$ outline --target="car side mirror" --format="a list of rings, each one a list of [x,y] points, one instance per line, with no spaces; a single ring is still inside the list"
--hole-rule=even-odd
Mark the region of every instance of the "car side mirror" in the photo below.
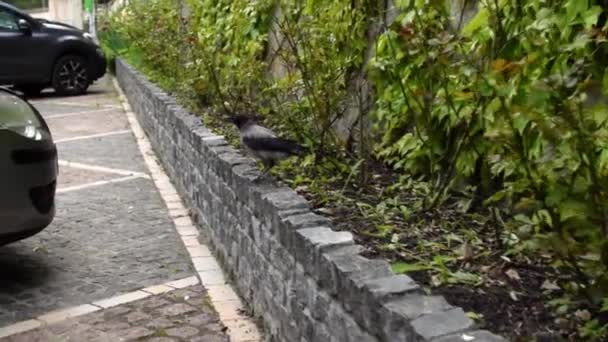
[[[32,28],[30,24],[27,20],[23,19],[19,19],[18,22],[18,29],[23,33],[27,35],[31,34],[32,32]]]

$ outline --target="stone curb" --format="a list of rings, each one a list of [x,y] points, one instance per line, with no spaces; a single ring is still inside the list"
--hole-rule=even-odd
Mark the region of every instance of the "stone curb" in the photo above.
[[[226,270],[233,275],[239,292],[252,307],[254,315],[263,321],[270,338],[287,341],[433,341],[437,339],[453,341],[505,341],[501,337],[477,329],[462,309],[451,306],[441,297],[423,295],[414,281],[405,275],[394,275],[386,261],[368,259],[360,255],[361,247],[356,245],[350,232],[335,232],[330,221],[312,212],[307,201],[290,188],[255,179],[261,174],[251,159],[243,157],[221,137],[210,132],[195,115],[189,113],[164,92],[132,67],[118,58],[116,68],[118,82],[124,90],[136,116],[181,197],[190,208],[193,220]],[[199,267],[206,268],[205,262],[199,261]]]
[[[257,342],[261,340],[261,335],[253,321],[244,314],[244,305],[227,281],[218,263],[211,253],[207,246],[199,242],[199,232],[188,215],[189,211],[184,206],[180,196],[168,177],[160,166],[148,139],[135,117],[121,88],[114,78],[114,86],[118,93],[133,133],[136,138],[139,149],[150,172],[151,177],[166,205],[169,210],[169,214],[173,221],[177,232],[180,236],[188,252],[193,265],[202,284],[208,290],[208,295],[223,324],[228,328],[227,332],[232,342]],[[165,291],[162,285],[144,290],[149,293]],[[168,287],[183,286],[184,279],[179,281],[167,283]]]

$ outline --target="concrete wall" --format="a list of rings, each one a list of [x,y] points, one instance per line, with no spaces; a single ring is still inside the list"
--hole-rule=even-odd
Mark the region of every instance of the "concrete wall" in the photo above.
[[[82,29],[84,24],[83,1],[81,0],[49,0],[49,9],[48,14],[44,16],[48,19],[68,24],[76,27]]]
[[[198,117],[188,112],[165,93],[126,63],[118,59],[116,69],[119,83],[173,183],[190,210],[194,220],[225,269],[233,278],[238,291],[251,308],[253,315],[263,323],[271,341],[305,342],[344,341],[362,342],[389,341],[463,341],[462,333],[475,337],[474,342],[504,340],[485,331],[475,331],[473,323],[460,308],[451,306],[441,296],[427,296],[413,280],[404,275],[393,275],[386,261],[368,259],[360,255],[362,248],[355,244],[351,233],[334,231],[331,221],[312,212],[306,200],[289,188],[255,178],[261,173],[251,159],[244,157],[221,137],[209,132]]]

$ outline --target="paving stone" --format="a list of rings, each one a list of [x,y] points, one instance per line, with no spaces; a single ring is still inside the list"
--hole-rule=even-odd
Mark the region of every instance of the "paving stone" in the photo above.
[[[228,337],[222,324],[219,324],[219,316],[208,303],[201,300],[193,300],[189,305],[182,302],[181,296],[174,296],[170,293],[164,293],[154,297],[149,297],[107,309],[111,314],[105,315],[103,311],[99,311],[74,318],[69,318],[65,321],[47,326],[33,325],[23,326],[29,330],[21,333],[15,330],[16,335],[5,338],[0,338],[0,342],[47,342],[52,341],[81,342],[150,341],[172,341],[176,342],[189,341],[228,341]],[[199,299],[203,297],[205,292],[200,284],[182,289],[180,295],[188,293],[197,294]],[[153,308],[145,302],[159,302],[159,299],[169,303],[159,308]]]
[[[0,329],[0,337],[8,336],[17,333],[35,328],[41,326],[41,322],[33,320],[27,320],[29,321],[25,321],[15,324],[1,328]]]
[[[94,305],[99,306],[103,308],[108,308],[116,306],[122,304],[127,303],[144,298],[150,296],[150,294],[142,291],[137,291],[129,293],[122,295],[116,296],[111,298],[93,302]]]
[[[191,337],[196,335],[200,332],[196,328],[188,326],[178,326],[178,327],[167,329],[166,332],[169,336],[184,338]]]
[[[195,276],[191,277],[190,277],[182,279],[167,283],[166,285],[179,289],[198,284],[199,282],[198,278]]]
[[[117,334],[122,340],[131,341],[131,340],[135,340],[152,335],[154,333],[150,330],[142,327],[137,326],[121,332]]]
[[[151,317],[147,314],[139,311],[129,313],[125,318],[130,323],[134,323],[144,321],[149,321]]]
[[[131,308],[126,306],[118,306],[116,307],[111,308],[104,310],[101,314],[106,318],[111,318],[111,317],[123,315],[131,311]]]
[[[186,322],[191,325],[196,326],[202,326],[207,324],[213,322],[217,321],[217,316],[213,314],[205,313],[201,313],[192,316],[186,317],[185,322]]]
[[[173,342],[177,340],[171,338],[165,337],[155,337],[148,339],[147,342]]]
[[[230,341],[228,337],[227,336],[207,335],[200,335],[202,336],[197,336],[190,339],[189,342],[228,342]]]
[[[173,321],[163,317],[157,317],[152,320],[145,323],[145,327],[155,330],[168,328],[174,325]]]
[[[38,320],[45,322],[46,324],[50,324],[61,321],[71,317],[76,317],[82,315],[100,310],[100,308],[96,306],[87,304],[79,306],[49,313],[38,317]]]
[[[158,310],[161,314],[169,317],[187,313],[195,311],[195,310],[196,309],[189,305],[182,303],[175,303],[177,304],[172,304],[161,308]]]
[[[169,301],[159,296],[155,296],[148,299],[150,300],[145,301],[141,301],[141,304],[137,303],[140,305],[144,305],[147,308],[155,308],[166,305],[170,303]]]
[[[142,289],[142,291],[147,292],[151,294],[155,295],[171,291],[175,288],[170,287],[166,285],[155,285],[157,286],[153,286]]]

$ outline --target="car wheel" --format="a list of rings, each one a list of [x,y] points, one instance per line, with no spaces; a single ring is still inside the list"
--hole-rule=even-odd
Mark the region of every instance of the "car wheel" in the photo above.
[[[89,78],[88,66],[85,59],[76,55],[67,55],[62,57],[56,62],[53,73],[52,82],[53,87],[59,95],[79,95],[85,93],[90,83]]]
[[[45,86],[41,85],[31,84],[28,84],[24,85],[19,85],[15,86],[16,90],[17,90],[23,93],[27,96],[29,97],[34,96],[38,96],[45,87]]]

